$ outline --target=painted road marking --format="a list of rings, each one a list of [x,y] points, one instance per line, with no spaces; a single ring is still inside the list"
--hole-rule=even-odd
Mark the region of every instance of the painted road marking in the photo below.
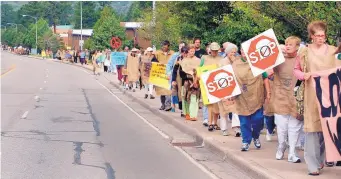
[[[25,111],[21,118],[22,119],[26,119],[29,112],[30,111]]]
[[[7,72],[2,73],[0,77],[2,77],[14,70],[16,67],[16,65],[12,65],[9,69],[10,70],[5,71]]]

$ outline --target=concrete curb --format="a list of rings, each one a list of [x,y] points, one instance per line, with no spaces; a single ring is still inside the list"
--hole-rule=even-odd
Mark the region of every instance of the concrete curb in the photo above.
[[[261,166],[254,161],[246,160],[231,150],[226,150],[219,146],[219,144],[215,143],[214,139],[207,139],[195,129],[190,127],[179,121],[172,118],[161,112],[157,109],[152,108],[145,102],[135,97],[122,88],[119,84],[113,82],[105,77],[110,83],[112,85],[118,89],[124,94],[159,117],[163,119],[168,123],[171,124],[177,128],[182,132],[194,137],[196,142],[196,146],[202,146],[202,145],[206,147],[214,153],[219,156],[224,160],[228,160],[234,163],[233,164],[247,172],[251,177],[259,179],[282,179],[284,178],[272,173],[267,169]],[[78,66],[90,71],[92,70],[85,66],[81,66],[74,64],[68,63],[64,63],[69,65]]]

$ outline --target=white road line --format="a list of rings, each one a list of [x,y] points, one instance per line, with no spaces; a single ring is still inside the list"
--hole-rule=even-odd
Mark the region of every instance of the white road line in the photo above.
[[[44,81],[44,83],[47,83],[47,81]]]
[[[24,111],[26,112],[22,115],[21,119],[26,119],[27,115],[28,115],[29,111]]]
[[[132,112],[136,115],[152,128],[157,131],[160,135],[166,139],[169,139],[169,136],[167,135],[159,129],[153,125],[143,117],[135,111],[129,106],[119,98],[105,86],[103,84],[96,80],[96,82],[100,85],[105,89],[114,97],[121,103],[126,107]]]
[[[175,146],[173,147],[177,150],[182,154],[192,163],[205,173],[211,178],[214,179],[219,179],[219,177],[218,177],[207,169],[201,164],[194,159],[187,153],[180,148],[181,147]]]

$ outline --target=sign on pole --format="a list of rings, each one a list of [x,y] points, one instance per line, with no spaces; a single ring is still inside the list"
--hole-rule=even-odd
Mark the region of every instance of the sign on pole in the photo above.
[[[241,91],[237,82],[236,79],[233,69],[231,65],[227,65],[208,72],[202,74],[200,79],[201,79],[204,85],[204,88],[206,92],[209,104],[216,103],[224,99],[228,98],[241,94]]]
[[[111,46],[113,49],[117,49],[121,47],[122,43],[121,39],[117,37],[113,37],[110,42]]]
[[[285,61],[284,55],[279,47],[279,44],[276,37],[274,32],[272,28],[260,34],[245,42],[241,45],[244,52],[246,54],[247,60],[251,68],[252,72],[254,76],[257,76],[269,69],[271,69],[277,66]]]
[[[81,48],[84,44],[84,40],[79,40],[79,45]]]

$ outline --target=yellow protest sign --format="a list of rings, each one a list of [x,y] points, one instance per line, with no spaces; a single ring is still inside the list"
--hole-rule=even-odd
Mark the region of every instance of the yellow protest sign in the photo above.
[[[202,74],[208,71],[214,70],[218,68],[217,64],[212,64],[214,65],[208,65],[200,67],[198,67],[196,71],[197,71],[197,75],[200,76],[200,82],[199,80],[201,93],[203,101],[203,102],[205,105],[210,104],[208,100],[207,94],[205,88],[204,84],[201,78]]]
[[[164,64],[153,62],[152,65],[150,72],[149,79],[149,83],[150,83],[156,86],[170,90],[171,86],[170,80],[166,74],[166,64]]]

